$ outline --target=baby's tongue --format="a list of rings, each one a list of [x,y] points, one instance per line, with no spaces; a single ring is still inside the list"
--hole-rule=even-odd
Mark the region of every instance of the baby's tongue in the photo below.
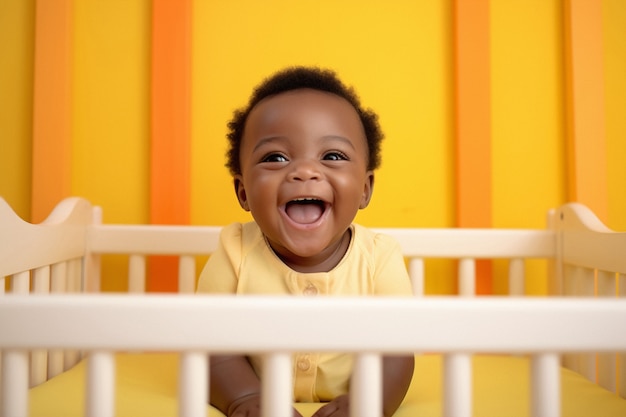
[[[319,219],[323,211],[321,206],[313,202],[307,203],[291,203],[286,206],[286,213],[294,222],[304,224],[308,224],[313,223]]]

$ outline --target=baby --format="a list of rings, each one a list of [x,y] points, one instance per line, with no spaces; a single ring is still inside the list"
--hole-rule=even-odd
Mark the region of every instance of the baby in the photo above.
[[[223,228],[219,248],[209,259],[199,279],[198,292],[242,294],[337,295],[368,295],[411,296],[411,288],[399,245],[388,236],[377,234],[353,222],[358,210],[367,207],[373,192],[374,170],[380,165],[380,143],[383,137],[375,113],[362,108],[358,96],[340,81],[333,72],[315,68],[297,67],[284,70],[265,80],[253,93],[247,106],[236,112],[229,126],[228,167],[234,179],[234,188],[241,207],[252,214],[255,221],[243,224],[236,223]],[[349,416],[349,382],[352,364],[350,355],[308,352],[294,354],[294,400],[300,402],[325,402],[313,417]],[[254,417],[260,415],[260,358],[240,356],[213,356],[210,365],[210,403],[229,417]],[[397,410],[407,391],[413,372],[413,356],[390,356],[383,358],[383,415],[389,417]],[[294,408],[294,416],[300,415]]]

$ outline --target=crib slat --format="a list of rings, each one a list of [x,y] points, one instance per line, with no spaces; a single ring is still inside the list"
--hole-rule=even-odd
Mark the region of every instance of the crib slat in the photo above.
[[[195,257],[188,255],[183,255],[179,257],[179,293],[186,293],[193,294],[195,291],[195,276],[196,272],[195,263]]]
[[[618,368],[617,366],[618,382],[619,388],[617,392],[620,397],[626,398],[626,353],[620,353],[618,356]]]
[[[67,289],[67,283],[66,276],[67,266],[64,261],[51,265],[50,275],[51,273],[50,282],[50,292],[56,294],[65,293]],[[53,350],[49,350],[48,355],[48,379],[58,375],[64,371],[64,352],[61,350],[55,349]]]
[[[472,374],[471,355],[462,353],[446,354],[444,360],[444,382],[443,415],[449,417],[470,417],[472,412]]]
[[[208,400],[208,378],[209,372],[208,357],[206,353],[198,352],[185,352],[180,355],[179,374],[179,415],[182,417],[205,417]]]
[[[474,258],[463,258],[459,260],[458,269],[458,277],[459,295],[464,296],[475,296],[475,286],[476,264]]]
[[[413,293],[414,296],[423,296],[425,289],[425,264],[423,258],[410,258],[408,267],[409,275],[411,281]]]
[[[261,381],[261,417],[293,417],[292,394],[292,361],[290,353],[279,352],[266,354],[263,361],[263,377]]]
[[[382,413],[382,358],[380,354],[370,353],[363,353],[356,355],[351,383],[350,394],[350,411],[351,417],[381,417]]]
[[[16,294],[28,294],[30,290],[30,271],[25,271],[23,272],[17,273],[12,276],[11,283],[11,293]]]
[[[4,416],[19,417],[26,417],[28,414],[28,380],[29,376],[28,365],[28,351],[5,350],[2,356],[2,393],[0,393],[0,415]]]
[[[564,265],[563,271],[564,275],[563,285],[564,295],[568,296],[585,297],[593,297],[595,294],[595,274],[593,270],[573,265]],[[564,366],[572,370],[581,374],[591,381],[595,383],[596,375],[596,358],[595,354],[581,353],[575,353],[573,354],[567,354],[563,356],[563,362]]]
[[[79,362],[81,356],[79,351],[75,349],[68,349],[63,352],[64,355],[63,360],[63,367],[64,371],[69,369]]]
[[[617,355],[614,353],[601,353],[597,355],[598,383],[601,386],[612,392],[617,393]],[[615,273],[604,271],[597,271],[597,293],[598,297],[617,297],[617,277]]]
[[[531,415],[534,417],[560,417],[560,400],[561,396],[560,391],[560,369],[559,358],[557,354],[549,353],[533,355],[531,361]]]
[[[76,258],[69,261],[71,282],[70,291],[79,292],[83,292],[82,273],[82,258]]]
[[[31,352],[30,365],[30,381],[29,386],[32,387],[40,384],[46,381],[47,377],[48,353],[46,349],[36,349]],[[50,292],[50,266],[44,266],[33,270],[33,293],[40,294],[46,294]]]
[[[81,292],[81,277],[82,273],[81,268],[81,258],[76,258],[67,261],[67,273],[66,292],[71,293],[76,293]],[[63,370],[65,371],[69,369],[79,362],[81,355],[80,351],[73,349],[66,349],[63,353]]]
[[[597,295],[600,297],[617,297],[617,278],[616,274],[612,272],[602,271],[597,271]]]
[[[62,350],[54,349],[53,350],[49,350],[48,355],[48,370],[47,368],[48,377],[51,378],[63,372],[64,366],[64,354]]]
[[[514,258],[509,261],[509,295],[514,296],[523,296],[525,292],[525,268],[524,259],[518,258]]]
[[[50,267],[51,266],[47,265],[33,270],[33,293],[42,294],[46,294],[50,292]]]
[[[31,364],[30,369],[30,381],[29,386],[33,387],[47,381],[48,354],[47,350],[43,349],[36,349],[31,352],[31,356],[30,361]]]
[[[598,380],[597,381],[599,385],[612,392],[617,393],[617,368],[618,364],[617,359],[617,354],[613,353],[601,353],[597,355]]]
[[[98,253],[94,253],[91,247],[91,242],[92,230],[89,228],[87,247],[88,247],[87,253],[85,253],[84,262],[84,282],[83,284],[85,292],[93,293],[94,292],[100,292],[101,286],[101,255]],[[103,213],[102,208],[94,205],[92,213],[92,225],[101,225],[103,220]]]
[[[113,352],[103,351],[95,351],[89,353],[87,360],[87,379],[85,413],[88,417],[113,417],[115,406],[115,358]]]
[[[55,264],[51,265],[51,270],[50,293],[65,293],[67,290],[67,266],[66,262],[60,262]]]
[[[619,365],[617,369],[618,376],[619,392],[620,397],[626,398],[626,353],[621,352],[618,356]],[[618,297],[626,297],[626,274],[617,274],[617,279]]]
[[[51,378],[62,373],[64,370],[64,359],[65,355],[63,350],[56,349],[52,349],[48,351],[48,366],[47,368],[48,378]]]
[[[134,254],[129,255],[129,283],[128,281],[129,290],[128,288],[129,293],[145,293],[146,261],[146,257],[142,255]]]

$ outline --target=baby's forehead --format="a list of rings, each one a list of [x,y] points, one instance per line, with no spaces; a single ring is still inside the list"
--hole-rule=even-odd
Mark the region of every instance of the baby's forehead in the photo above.
[[[339,95],[326,91],[308,88],[297,89],[289,90],[265,97],[256,103],[251,109],[246,120],[246,124],[260,116],[264,118],[269,117],[271,121],[277,119],[283,116],[291,116],[293,113],[320,112],[335,113],[343,122],[350,123],[358,122],[359,125],[362,125],[357,109],[347,100]]]

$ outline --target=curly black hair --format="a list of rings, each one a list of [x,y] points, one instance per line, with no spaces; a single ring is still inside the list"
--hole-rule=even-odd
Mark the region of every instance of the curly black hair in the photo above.
[[[378,168],[381,162],[380,151],[380,145],[384,136],[378,122],[378,116],[370,109],[362,108],[359,97],[352,88],[344,85],[335,73],[331,70],[314,67],[289,67],[265,79],[253,92],[246,107],[235,111],[233,117],[227,126],[229,130],[227,136],[229,143],[226,166],[232,175],[241,174],[240,157],[240,148],[247,119],[252,109],[264,98],[292,90],[307,88],[332,93],[347,100],[356,110],[363,126],[367,141],[369,154],[368,161],[368,170],[374,170]]]

